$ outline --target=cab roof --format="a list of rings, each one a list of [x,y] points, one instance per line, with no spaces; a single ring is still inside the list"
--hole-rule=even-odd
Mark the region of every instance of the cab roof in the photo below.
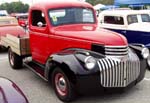
[[[91,6],[89,3],[77,1],[67,1],[63,0],[59,1],[55,0],[54,1],[40,2],[32,5],[31,8],[32,9],[36,8],[47,9],[45,10],[58,8],[71,7],[81,7],[92,8],[92,4]]]
[[[99,14],[102,15],[111,15],[109,16],[113,15],[112,16],[118,15],[116,16],[125,16],[135,14],[148,14],[148,11],[140,10],[106,10],[104,11],[103,11]]]

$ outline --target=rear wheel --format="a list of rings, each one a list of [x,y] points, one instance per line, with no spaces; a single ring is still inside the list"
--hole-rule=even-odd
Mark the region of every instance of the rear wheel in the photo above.
[[[22,66],[23,62],[22,57],[18,55],[11,50],[11,48],[9,48],[8,53],[9,62],[12,68],[15,69],[20,69]]]
[[[3,52],[7,51],[7,48],[3,47],[5,46],[0,45],[0,52]]]
[[[75,98],[75,94],[73,86],[71,82],[70,83],[67,77],[63,71],[59,68],[57,68],[55,69],[54,70],[52,74],[52,83],[56,94],[59,99],[65,102],[67,102],[71,101]]]

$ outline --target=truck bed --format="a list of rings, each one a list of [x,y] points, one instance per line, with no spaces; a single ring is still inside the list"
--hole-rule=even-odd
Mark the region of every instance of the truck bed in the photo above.
[[[9,48],[11,48],[13,52],[19,55],[19,56],[23,56],[30,55],[31,54],[30,49],[29,36],[17,37],[10,34],[5,35],[7,36],[2,36],[1,39],[1,43],[4,47]]]

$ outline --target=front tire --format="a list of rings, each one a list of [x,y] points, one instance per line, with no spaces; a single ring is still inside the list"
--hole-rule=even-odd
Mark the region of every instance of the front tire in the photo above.
[[[8,51],[8,55],[10,66],[14,69],[18,69],[22,68],[23,62],[22,57],[18,55],[11,50],[11,49],[10,47]]]
[[[52,74],[52,84],[54,88],[56,94],[59,99],[64,102],[69,102],[73,100],[73,98],[74,100],[76,95],[74,91],[73,85],[69,80],[67,76],[65,74],[61,69],[57,67],[58,68],[55,68]]]

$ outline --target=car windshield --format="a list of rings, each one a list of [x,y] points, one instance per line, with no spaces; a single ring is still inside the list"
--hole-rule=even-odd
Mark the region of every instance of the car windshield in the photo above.
[[[88,8],[80,8],[74,7],[76,8],[71,8],[57,9],[49,10],[49,17],[51,22],[53,26],[63,25],[66,24],[70,24],[85,23],[93,23],[95,22],[93,10]]]

